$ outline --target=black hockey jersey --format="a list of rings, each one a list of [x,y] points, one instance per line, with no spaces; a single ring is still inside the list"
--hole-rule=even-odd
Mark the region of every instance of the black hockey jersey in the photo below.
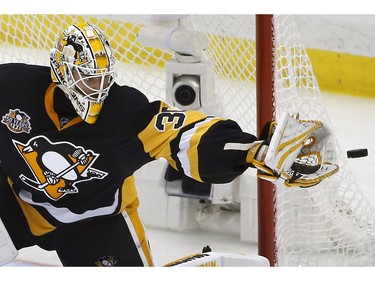
[[[23,64],[0,64],[0,82],[2,86],[0,94],[0,170],[7,178],[29,222],[32,232],[36,235],[43,235],[61,225],[102,216],[108,216],[116,214],[127,208],[136,208],[138,203],[133,174],[138,169],[147,163],[159,158],[165,158],[172,167],[201,182],[222,183],[231,181],[249,167],[246,161],[246,150],[224,149],[226,143],[253,143],[257,137],[242,131],[236,122],[226,119],[206,116],[199,111],[179,111],[160,101],[149,102],[145,95],[136,89],[126,86],[113,85],[95,124],[87,124],[75,113],[70,102],[50,79],[50,67],[35,66]]]

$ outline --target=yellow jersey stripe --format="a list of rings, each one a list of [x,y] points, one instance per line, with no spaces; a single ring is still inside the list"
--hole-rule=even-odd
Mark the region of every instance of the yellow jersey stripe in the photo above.
[[[182,134],[179,146],[180,150],[177,154],[179,160],[184,171],[184,174],[197,180],[202,182],[199,174],[198,155],[198,146],[202,137],[207,130],[215,123],[223,119],[216,118],[210,117],[203,121],[199,122],[192,128],[186,131]]]

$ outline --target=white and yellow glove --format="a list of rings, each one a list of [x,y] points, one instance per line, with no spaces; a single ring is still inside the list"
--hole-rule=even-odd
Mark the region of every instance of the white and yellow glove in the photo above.
[[[281,181],[288,187],[310,187],[315,185],[334,174],[339,170],[338,166],[322,160],[328,157],[323,157],[325,152],[326,143],[330,134],[329,130],[323,126],[322,122],[315,120],[301,120],[286,113],[285,112],[277,123],[271,123],[268,134],[268,141],[256,143],[248,152],[246,161],[254,166],[258,169],[258,177],[275,183]]]

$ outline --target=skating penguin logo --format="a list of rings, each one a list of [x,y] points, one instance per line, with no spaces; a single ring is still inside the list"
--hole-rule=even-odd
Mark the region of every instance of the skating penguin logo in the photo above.
[[[24,183],[40,191],[43,191],[50,198],[54,200],[59,199],[67,194],[78,193],[77,183],[94,179],[102,179],[109,174],[91,167],[99,155],[90,150],[86,150],[82,147],[78,147],[68,142],[52,142],[44,136],[36,136],[28,141],[26,144],[13,140],[15,146],[20,154],[26,162],[35,177],[35,180],[29,178],[22,174],[19,177]]]

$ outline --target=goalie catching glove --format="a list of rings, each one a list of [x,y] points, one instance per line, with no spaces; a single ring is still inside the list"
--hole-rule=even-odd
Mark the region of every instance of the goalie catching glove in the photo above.
[[[330,135],[329,130],[323,126],[322,122],[314,120],[302,120],[285,113],[281,117],[278,123],[271,123],[269,127],[267,140],[255,143],[249,150],[246,161],[258,169],[258,177],[262,179],[277,183],[281,181],[288,187],[310,187],[319,184],[320,182],[338,172],[339,167],[323,159],[333,160],[327,149],[327,141]]]

